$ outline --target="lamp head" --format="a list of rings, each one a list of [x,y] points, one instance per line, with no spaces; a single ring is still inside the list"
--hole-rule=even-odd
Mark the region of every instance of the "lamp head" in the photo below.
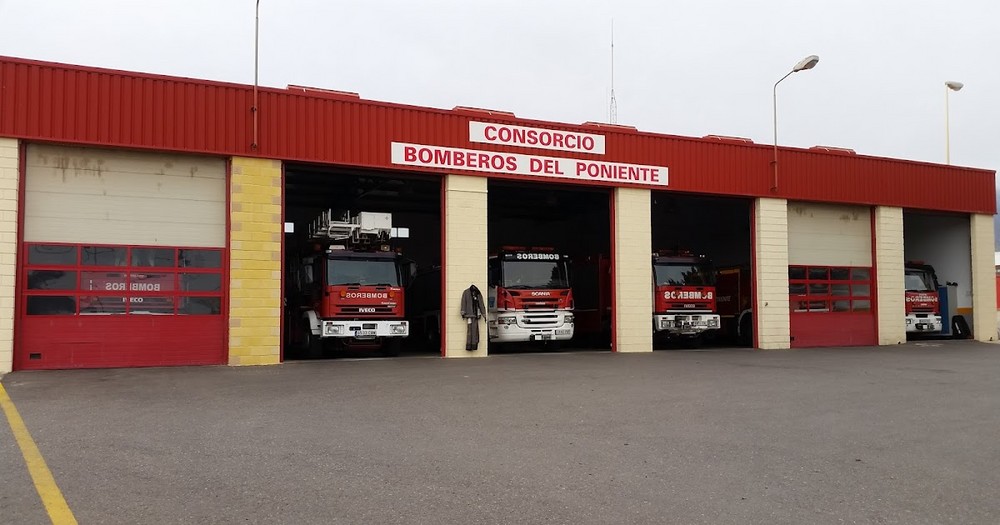
[[[792,72],[798,72],[804,70],[811,69],[817,65],[819,58],[817,55],[810,55],[803,59],[799,62],[793,67]]]
[[[960,91],[964,86],[964,84],[960,82],[954,81],[949,81],[945,82],[945,84],[948,89],[955,91]]]

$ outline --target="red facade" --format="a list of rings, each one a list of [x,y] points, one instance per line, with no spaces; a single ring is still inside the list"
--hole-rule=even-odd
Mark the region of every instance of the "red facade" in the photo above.
[[[268,158],[380,169],[401,169],[390,162],[391,141],[454,147],[469,147],[468,123],[473,120],[604,134],[608,151],[600,160],[669,167],[671,190],[706,194],[775,197],[797,200],[897,206],[921,209],[994,214],[994,171],[793,148],[780,148],[778,186],[774,190],[773,152],[770,146],[654,134],[608,125],[572,125],[518,119],[506,114],[457,109],[449,111],[368,101],[350,95],[295,89],[259,89],[258,147],[254,149],[253,86],[133,73],[0,57],[0,136],[40,141]],[[575,155],[547,150],[524,150],[539,155],[570,157]],[[501,151],[497,146],[477,144],[476,149]]]

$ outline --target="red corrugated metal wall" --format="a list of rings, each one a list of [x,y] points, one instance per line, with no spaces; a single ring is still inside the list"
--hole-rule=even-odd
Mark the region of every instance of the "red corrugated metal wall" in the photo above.
[[[812,201],[873,204],[962,212],[995,213],[993,171],[784,148],[780,150],[778,190],[772,191],[772,150],[768,146],[732,144],[707,140],[507,118],[359,100],[355,98],[272,89],[260,89],[258,150],[251,149],[253,90],[248,86],[80,67],[0,57],[0,136],[44,141],[230,155],[254,156],[350,166],[397,169],[390,162],[390,142],[395,141],[468,148],[468,122],[472,119],[604,134],[607,138],[607,153],[601,160],[665,166],[670,169],[670,190],[696,193],[774,197]],[[524,150],[538,155],[573,157],[564,153],[545,150]],[[476,149],[501,150],[494,146],[477,144]]]

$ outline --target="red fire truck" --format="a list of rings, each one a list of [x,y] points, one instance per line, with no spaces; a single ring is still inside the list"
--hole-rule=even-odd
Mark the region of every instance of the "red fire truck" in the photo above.
[[[675,338],[701,339],[708,331],[718,330],[720,326],[720,318],[716,311],[716,295],[714,271],[711,262],[702,255],[696,255],[690,252],[660,251],[653,254],[652,258],[654,282],[654,304],[653,325],[654,331]]]
[[[720,316],[721,330],[725,335],[734,339],[741,345],[749,346],[753,345],[753,334],[754,324],[752,312],[752,292],[751,273],[748,266],[736,266],[718,269],[716,276],[717,303]]]
[[[392,237],[408,237],[406,228],[393,228],[391,213],[362,212],[353,217],[348,214],[337,216],[328,210],[311,224],[308,233],[309,251],[302,254],[290,280],[297,289],[300,346],[311,355],[318,354],[328,344],[333,343],[347,348],[380,351],[389,356],[398,353],[401,342],[409,333],[409,325],[405,319],[402,281],[405,265],[400,255],[390,249]]]
[[[938,290],[938,283],[935,272],[932,266],[918,262],[906,262],[905,267],[905,314],[906,330],[907,334],[938,333],[943,329]]]
[[[571,290],[568,269],[569,257],[547,248],[504,247],[498,254],[490,257],[488,264],[488,332],[490,342],[564,341],[570,340],[574,333],[573,295]]]

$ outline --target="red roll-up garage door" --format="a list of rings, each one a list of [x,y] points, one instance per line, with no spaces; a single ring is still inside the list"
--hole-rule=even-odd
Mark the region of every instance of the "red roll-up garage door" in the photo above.
[[[791,347],[798,347],[875,345],[877,320],[874,299],[874,275],[872,257],[871,208],[795,202],[788,205],[789,291]]]
[[[222,159],[37,145],[27,148],[23,242],[19,263],[20,289],[14,368],[33,369],[214,364],[225,362],[226,238],[226,196],[225,163]]]

